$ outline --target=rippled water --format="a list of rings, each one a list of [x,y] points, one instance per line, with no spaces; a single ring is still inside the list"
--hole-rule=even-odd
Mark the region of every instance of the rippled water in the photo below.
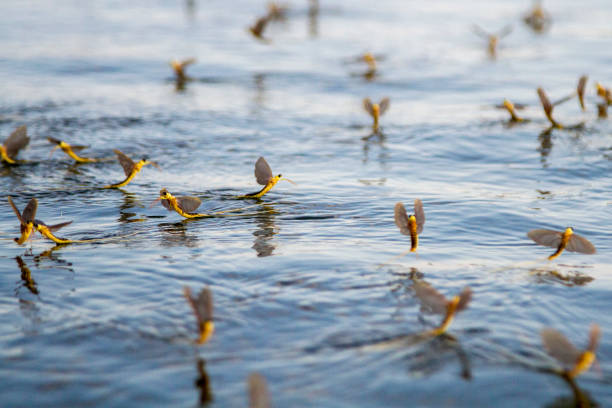
[[[246,376],[255,370],[266,376],[274,406],[561,406],[573,393],[562,380],[539,369],[556,365],[543,351],[539,330],[553,326],[584,348],[589,324],[596,321],[603,329],[598,367],[580,377],[578,384],[600,406],[612,405],[612,363],[610,245],[612,143],[610,121],[596,119],[594,82],[611,85],[612,6],[605,0],[546,2],[554,24],[544,35],[532,32],[519,20],[530,2],[321,2],[318,15],[309,14],[308,2],[293,1],[287,19],[268,26],[269,45],[250,38],[246,28],[266,10],[264,2],[196,2],[193,9],[177,1],[108,2],[2,2],[0,128],[4,139],[16,126],[27,123],[32,142],[20,157],[31,163],[2,169],[2,196],[11,195],[21,210],[32,196],[39,199],[38,217],[48,223],[75,221],[59,235],[73,238],[126,236],[119,240],[57,247],[39,236],[22,247],[15,245],[19,225],[6,200],[0,215],[0,369],[2,406],[194,406],[199,402],[197,359],[204,359],[212,406],[246,406]],[[422,314],[409,277],[417,273],[449,297],[468,285],[475,291],[471,306],[452,323],[449,337],[415,343],[408,336],[437,324],[439,317]],[[75,165],[60,151],[50,157],[47,136],[89,146],[88,157],[110,157],[115,147],[136,158],[146,155],[160,164],[161,171],[148,166],[122,191],[97,188],[124,178],[117,161]],[[552,250],[534,245],[525,235],[532,228],[562,229],[569,224],[595,244],[599,253],[589,256],[566,252],[554,262],[541,261]],[[251,205],[243,216],[185,221],[153,203],[163,186],[176,194],[203,197],[203,212]],[[554,109],[562,123],[586,122],[582,130],[542,132],[548,127],[534,90],[541,85],[554,100],[571,92],[581,74],[588,74],[587,111],[582,114],[574,100]],[[206,345],[194,347],[195,321],[182,294],[183,285],[212,287],[217,331]],[[393,222],[393,205],[400,200],[409,205],[416,197],[423,200],[427,221],[418,252],[377,267],[410,246]],[[252,165],[260,155],[297,185],[281,182],[259,202],[235,200],[234,196],[256,190]],[[381,120],[384,136],[368,138],[370,121],[360,105],[365,97],[391,97],[391,108]],[[513,23],[514,31],[502,40],[497,61],[487,58],[485,42],[471,31],[473,22],[491,31]],[[366,67],[344,61],[368,50],[386,56],[373,82],[356,75]],[[187,72],[195,79],[177,92],[167,61],[192,56],[199,59]],[[506,113],[493,107],[505,98],[530,105],[520,113],[533,121],[508,127]],[[26,285],[15,257],[26,264],[37,287]]]

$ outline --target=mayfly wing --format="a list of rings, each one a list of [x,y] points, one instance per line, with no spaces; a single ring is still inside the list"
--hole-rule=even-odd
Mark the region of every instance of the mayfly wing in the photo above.
[[[70,145],[71,149],[75,152],[78,152],[89,147],[90,146],[82,145]]]
[[[469,287],[465,287],[462,291],[459,296],[459,303],[457,304],[456,311],[457,312],[461,311],[466,309],[471,300],[472,296],[472,291]]]
[[[36,198],[32,198],[27,205],[24,210],[22,214],[23,222],[24,220],[27,225],[27,223],[34,222],[38,203]]]
[[[194,299],[191,295],[191,290],[189,287],[185,286],[183,290],[184,294],[184,295],[186,299],[190,305],[195,316],[198,321],[198,326],[200,325],[201,321],[200,317],[198,312],[197,305]]]
[[[380,115],[382,115],[386,112],[389,107],[390,103],[390,100],[387,96],[380,101],[379,106],[380,111]]]
[[[397,202],[394,209],[394,214],[395,222],[399,229],[402,234],[407,235],[411,235],[408,226],[408,216],[402,202]]]
[[[177,197],[177,203],[179,207],[185,212],[189,213],[193,212],[201,205],[201,201],[198,197],[188,196],[183,196],[181,197]],[[166,200],[162,200],[162,205]]]
[[[47,139],[50,143],[57,144],[61,143],[62,142],[58,139],[51,137],[47,137]]]
[[[601,330],[598,324],[592,324],[590,329],[589,336],[589,344],[587,350],[588,350],[594,353],[596,350],[598,346],[601,335]]]
[[[261,374],[257,373],[251,373],[248,378],[249,396],[249,408],[268,408],[271,406],[268,392],[266,380]]]
[[[4,143],[6,153],[9,158],[13,158],[21,149],[28,145],[30,139],[27,135],[27,129],[26,125],[22,125],[13,132],[11,134]]]
[[[196,301],[198,313],[202,321],[209,321],[213,320],[213,300],[211,291],[207,286],[200,291]]]
[[[259,157],[255,165],[254,173],[258,184],[263,185],[267,185],[269,181],[273,176],[272,170],[266,161],[263,157]]]
[[[549,118],[552,113],[553,107],[545,92],[542,88],[538,88],[537,90],[541,103],[546,115],[547,115]]]
[[[374,112],[373,105],[370,99],[369,98],[365,98],[363,101],[363,106],[366,111],[372,116],[374,116]]]
[[[578,82],[577,89],[577,93],[580,105],[583,111],[584,109],[585,111],[584,96],[586,85],[588,78],[586,75],[582,75],[584,76],[581,76]]]
[[[74,221],[70,221],[62,223],[61,223],[49,226],[46,227],[52,232],[55,232],[64,227],[71,224]]]
[[[262,33],[266,26],[268,22],[268,18],[266,17],[260,17],[256,22],[251,29],[254,35],[258,36],[259,37]]]
[[[567,251],[577,252],[585,254],[592,254],[596,253],[596,249],[592,243],[585,238],[581,236],[576,234],[572,234],[570,238],[566,247]]]
[[[541,331],[541,338],[547,353],[556,359],[565,366],[573,366],[578,360],[581,354],[581,353],[563,334],[556,330],[551,328],[546,328]]]
[[[548,230],[542,229],[536,229],[528,232],[527,236],[535,242],[540,245],[550,247],[557,248],[561,242],[562,237],[562,233],[557,231]]]
[[[132,172],[134,168],[135,164],[129,157],[120,151],[116,149],[113,150],[116,155],[117,155],[119,162],[123,168],[126,176],[129,176]]]
[[[422,233],[425,221],[425,216],[424,212],[423,205],[420,199],[416,199],[414,202],[414,215],[416,220],[417,226],[417,233],[420,234]]]
[[[21,225],[25,225],[26,223],[23,218],[21,214],[10,196],[7,197],[7,198],[10,205],[20,222]]]
[[[475,24],[473,24],[472,27],[473,32],[477,35],[483,38],[488,39],[491,35],[479,26]]]
[[[413,287],[415,294],[421,302],[422,306],[429,309],[434,313],[438,314],[442,314],[446,313],[447,309],[447,301],[445,297],[430,285],[423,281],[415,281]]]
[[[500,39],[505,37],[510,34],[513,30],[513,26],[511,25],[507,25],[498,33],[497,37],[500,38]]]
[[[187,66],[195,63],[196,61],[196,59],[194,58],[188,58],[190,59],[183,60],[180,64],[182,68],[186,67]]]
[[[167,210],[172,211],[173,209],[170,204],[168,200],[164,199],[159,200],[161,201],[162,206],[164,206]]]

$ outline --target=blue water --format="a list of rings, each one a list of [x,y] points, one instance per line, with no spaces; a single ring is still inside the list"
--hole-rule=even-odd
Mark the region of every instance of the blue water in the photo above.
[[[543,350],[539,333],[543,327],[554,327],[583,349],[592,321],[603,327],[597,366],[577,379],[579,387],[601,406],[612,406],[612,365],[610,245],[612,142],[610,121],[597,119],[595,81],[611,87],[612,6],[604,0],[544,2],[554,21],[549,31],[537,35],[520,21],[529,1],[411,2],[322,1],[315,21],[306,1],[292,1],[286,21],[271,23],[265,31],[269,44],[251,38],[246,28],[265,12],[265,2],[196,1],[193,10],[180,2],[52,2],[2,2],[0,128],[2,140],[23,123],[33,140],[19,156],[29,164],[0,167],[2,198],[10,194],[21,210],[32,196],[39,200],[38,218],[50,224],[74,220],[57,235],[71,238],[124,237],[91,244],[56,246],[39,235],[22,247],[14,243],[20,225],[4,198],[0,215],[0,393],[1,406],[197,406],[199,398],[197,361],[205,359],[212,407],[247,406],[247,374],[257,371],[266,377],[274,406],[370,407],[375,406],[558,406],[573,393],[562,379],[544,371],[557,365]],[[472,304],[450,326],[450,337],[415,343],[405,337],[435,326],[441,318],[422,313],[410,279],[417,273],[448,297],[469,285],[474,292]],[[116,160],[77,166],[59,150],[51,156],[47,136],[90,146],[83,156],[111,158],[116,147],[135,159],[146,155],[162,168],[146,167],[122,191],[97,188],[124,178]],[[544,260],[554,250],[534,245],[525,235],[533,228],[562,229],[570,225],[598,248],[594,256],[566,252],[552,263]],[[201,212],[251,206],[241,216],[186,221],[153,203],[162,187],[176,194],[202,197]],[[209,284],[214,296],[216,332],[208,343],[195,347],[196,322],[181,292],[185,284],[196,290]],[[409,208],[415,197],[423,201],[427,220],[417,253],[392,260],[411,245],[393,223],[393,206],[400,200]],[[580,130],[554,130],[550,134],[535,91],[541,85],[554,101],[572,92],[580,75],[589,74],[584,114],[574,99],[555,108],[555,117],[564,124],[585,123]],[[259,202],[233,198],[257,190],[252,167],[259,156],[297,185],[282,181]],[[381,121],[383,137],[369,137],[371,120],[361,107],[364,96],[379,101],[385,95],[392,103]],[[497,59],[487,57],[486,42],[471,31],[474,22],[492,32],[512,23],[514,31],[501,41]],[[168,60],[189,57],[199,59],[187,72],[194,79],[177,92]],[[360,77],[366,65],[345,60],[368,51],[386,56],[373,82]],[[519,113],[532,121],[509,127],[506,112],[493,108],[505,98],[529,105]],[[36,284],[35,294],[22,281],[17,255],[26,263]]]

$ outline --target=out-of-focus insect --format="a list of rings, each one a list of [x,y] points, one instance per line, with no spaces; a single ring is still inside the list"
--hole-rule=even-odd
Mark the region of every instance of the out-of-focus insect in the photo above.
[[[565,249],[572,252],[577,252],[585,254],[592,254],[596,253],[596,249],[593,244],[583,237],[574,233],[572,227],[567,227],[563,232],[541,229],[537,229],[529,231],[527,236],[539,245],[555,248],[557,248],[555,252],[548,257],[549,261],[559,256],[563,251]]]
[[[22,125],[12,132],[8,138],[4,142],[0,147],[0,153],[1,159],[7,163],[12,164],[16,164],[17,160],[15,158],[21,149],[25,148],[29,144],[30,139],[27,135],[27,125]]]
[[[21,214],[9,195],[7,198],[10,205],[17,217],[20,223],[20,231],[21,235],[20,238],[13,239],[20,245],[27,241],[31,235],[34,229],[34,225],[38,202],[36,198],[33,198],[29,201],[24,210]]]
[[[571,99],[575,96],[577,96],[581,108],[584,112],[586,109],[584,101],[584,95],[588,78],[588,76],[584,75],[579,78],[577,86],[576,91],[565,97],[552,103],[553,107],[559,105]]]
[[[51,150],[50,155],[57,149],[60,149],[74,160],[79,163],[88,163],[97,162],[99,159],[80,157],[75,153],[87,148],[89,146],[77,145],[71,145],[65,142],[55,138],[51,137],[47,137],[47,140],[51,143],[55,144],[54,148]]]
[[[198,344],[203,344],[211,337],[214,331],[213,314],[213,299],[211,290],[207,287],[203,288],[200,292],[197,297],[192,297],[190,288],[186,286],[183,288],[184,295],[190,305],[197,320],[199,337],[197,341]]]
[[[472,297],[472,292],[469,287],[465,287],[460,294],[455,296],[449,300],[426,282],[420,280],[416,280],[413,286],[415,294],[420,301],[423,308],[435,314],[445,315],[439,326],[425,333],[434,336],[439,336],[445,332],[458,312],[460,312],[466,309]]]
[[[532,29],[537,32],[542,32],[549,28],[551,24],[552,20],[550,16],[543,8],[540,1],[536,1],[532,9],[523,17],[523,21]]]
[[[281,4],[273,2],[269,2],[267,5],[268,12],[267,15],[269,19],[274,20],[281,20],[285,19],[287,15],[288,7],[286,4]]]
[[[249,404],[249,408],[270,408],[271,406],[270,399],[268,391],[267,383],[265,379],[262,374],[256,373],[251,373],[248,378]]]
[[[550,103],[550,101],[547,96],[544,90],[540,86],[537,90],[537,92],[545,114],[547,118],[550,122],[553,128],[561,129],[563,126],[555,120],[552,116],[554,105]]]
[[[256,163],[254,172],[257,183],[264,186],[260,191],[252,193],[247,194],[239,197],[240,198],[260,198],[273,188],[281,179],[286,180],[293,184],[295,184],[294,182],[286,178],[283,178],[281,174],[274,176],[271,169],[269,165],[263,157],[259,157]]]
[[[415,252],[417,249],[419,240],[418,236],[422,233],[425,221],[425,216],[422,203],[420,199],[416,199],[414,202],[414,214],[408,215],[402,203],[400,202],[396,203],[394,210],[395,223],[399,227],[401,234],[408,235],[411,237],[411,252]]]
[[[526,120],[525,119],[519,116],[516,111],[518,109],[522,109],[525,107],[521,105],[516,105],[507,99],[504,99],[502,106],[501,104],[500,106],[508,111],[511,117],[510,121],[513,122],[523,122]]]
[[[373,123],[372,128],[375,133],[379,130],[379,118],[387,111],[389,107],[390,101],[388,97],[384,97],[379,103],[372,103],[370,99],[366,97],[363,101],[363,106],[367,113],[368,112],[373,119]]]
[[[607,105],[611,105],[612,103],[612,93],[610,89],[603,86],[599,83],[596,83],[597,94],[602,98]]]
[[[585,351],[578,350],[563,334],[556,330],[551,328],[546,328],[541,331],[541,336],[543,344],[548,354],[553,357],[562,364],[562,369],[561,374],[571,379],[575,378],[583,372],[589,369],[592,364],[596,359],[596,351],[601,335],[600,327],[596,324],[592,324],[589,333],[589,343]]]
[[[598,118],[603,119],[608,117],[608,111],[607,113],[608,104],[604,103],[602,103],[597,105],[598,111]]]
[[[175,74],[175,78],[178,83],[183,83],[189,79],[185,71],[186,67],[196,62],[196,58],[191,58],[180,61],[175,59],[170,62],[170,66],[171,66]]]
[[[144,166],[150,164],[159,169],[159,166],[154,162],[149,160],[145,157],[136,163],[126,155],[115,148],[114,152],[117,156],[119,162],[123,168],[126,178],[122,181],[118,183],[105,186],[102,188],[119,188],[124,186],[128,184],[142,168]]]
[[[492,34],[486,31],[479,26],[474,24],[472,28],[475,34],[487,40],[488,44],[488,53],[491,58],[495,58],[497,55],[497,47],[500,40],[505,37],[509,35],[513,30],[512,26],[506,26],[496,34]]]
[[[263,32],[265,28],[270,20],[269,16],[267,14],[266,16],[258,18],[254,24],[250,27],[249,28],[250,33],[257,39],[265,41],[265,39],[263,36]]]

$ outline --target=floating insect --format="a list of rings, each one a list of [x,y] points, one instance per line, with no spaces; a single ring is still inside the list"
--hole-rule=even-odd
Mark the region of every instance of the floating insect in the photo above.
[[[519,105],[515,105],[507,99],[504,99],[504,101],[501,107],[507,110],[509,113],[511,117],[510,121],[513,122],[523,122],[526,120],[525,119],[519,116],[516,112],[517,109],[521,109],[525,106]]]
[[[270,20],[269,16],[267,14],[266,16],[258,18],[254,24],[253,26],[249,27],[249,30],[252,35],[256,38],[260,40],[266,40],[263,36],[263,32],[265,28]]]
[[[102,188],[119,188],[124,186],[128,184],[142,168],[144,166],[150,164],[159,169],[157,163],[150,161],[145,157],[136,163],[126,155],[115,148],[114,152],[117,156],[119,162],[123,168],[126,178],[122,181],[118,183],[105,186]]]
[[[552,116],[554,105],[550,103],[550,101],[547,96],[544,90],[540,86],[537,90],[543,109],[547,118],[550,122],[553,128],[561,129],[563,126],[555,120]]]
[[[165,188],[160,191],[158,199],[155,201],[161,201],[161,204],[169,211],[173,211],[186,218],[193,218],[210,217],[211,215],[207,214],[193,213],[200,206],[202,201],[198,197],[190,196],[185,196],[175,197]]]
[[[556,330],[551,328],[546,328],[541,331],[541,336],[544,347],[549,355],[550,355],[560,362],[563,366],[561,374],[567,378],[572,379],[589,369],[592,364],[596,359],[596,351],[601,335],[601,328],[596,324],[592,324],[589,333],[589,343],[585,351],[578,350],[563,334]]]
[[[451,323],[457,313],[466,309],[472,297],[472,292],[469,287],[465,287],[460,294],[455,296],[449,300],[430,285],[422,280],[416,280],[413,286],[415,294],[420,301],[423,307],[435,314],[444,315],[444,319],[439,326],[425,333],[434,336],[438,336],[444,333]]]
[[[211,290],[207,287],[203,288],[197,297],[192,297],[190,288],[186,286],[184,288],[184,295],[190,305],[197,320],[199,337],[197,341],[198,344],[203,344],[211,337],[214,331],[213,314],[213,299]]]
[[[72,240],[59,237],[53,234],[60,229],[72,223],[72,221],[70,221],[53,225],[46,225],[43,221],[35,220],[34,225],[35,228],[40,234],[49,239],[57,244],[66,244],[84,242],[89,242],[89,240]]]
[[[265,379],[262,374],[256,373],[251,373],[248,378],[249,400],[249,408],[270,408],[271,406],[268,390],[267,383]]]
[[[270,2],[266,5],[268,10],[267,17],[271,20],[284,20],[287,16],[288,6],[285,4],[279,4],[274,2]]]
[[[51,155],[56,149],[60,149],[74,160],[79,163],[88,163],[97,162],[99,159],[80,157],[75,153],[87,148],[89,146],[75,145],[71,145],[65,142],[52,137],[47,137],[48,141],[56,145],[49,154]]]
[[[35,216],[37,210],[38,202],[36,198],[32,198],[28,203],[24,209],[23,213],[20,213],[10,196],[7,197],[9,203],[20,222],[20,230],[21,234],[20,238],[13,239],[20,245],[27,241],[31,235],[34,229]]]
[[[282,173],[274,176],[270,167],[266,160],[260,156],[256,163],[254,172],[257,183],[264,186],[260,191],[252,193],[247,194],[239,197],[240,198],[260,198],[268,192],[282,179],[286,180],[294,184],[291,180],[282,177]]]
[[[503,28],[500,32],[496,34],[492,34],[487,32],[477,25],[473,25],[473,30],[475,34],[487,40],[488,44],[488,53],[491,58],[496,58],[497,54],[497,47],[500,40],[508,35],[512,32],[512,26],[507,26]]]
[[[552,20],[550,16],[543,8],[540,1],[536,1],[532,9],[523,17],[523,21],[533,30],[537,32],[542,32],[549,28],[551,24]]]
[[[0,155],[2,160],[9,164],[15,164],[18,162],[15,158],[21,149],[25,148],[29,144],[30,139],[27,135],[27,125],[22,125],[12,132],[8,138],[4,142],[0,147]]]
[[[363,106],[366,111],[371,115],[374,121],[372,127],[373,131],[376,132],[379,130],[379,118],[386,112],[389,107],[390,101],[388,97],[385,97],[378,103],[373,104],[369,98],[365,98],[363,101]]]
[[[175,74],[175,78],[178,83],[183,83],[190,78],[185,73],[186,67],[196,62],[196,58],[191,58],[180,61],[175,59],[170,62],[170,66],[171,66]]]
[[[409,235],[411,238],[411,247],[410,252],[415,252],[417,249],[419,240],[418,236],[422,233],[425,221],[425,216],[422,203],[420,199],[416,199],[414,202],[414,214],[408,215],[402,203],[400,202],[396,203],[394,210],[395,222],[399,228],[401,233],[405,235]]]
[[[612,103],[612,93],[610,89],[603,86],[599,83],[596,83],[597,95],[601,97],[607,105],[611,105]]]
[[[576,91],[565,97],[552,103],[553,107],[561,104],[571,99],[575,96],[577,96],[581,108],[584,112],[586,109],[584,101],[584,95],[588,78],[588,76],[584,75],[579,78],[577,86]]]
[[[549,261],[559,256],[563,251],[565,249],[572,252],[577,252],[585,254],[592,254],[596,253],[596,249],[593,244],[583,237],[574,233],[572,227],[567,227],[563,232],[541,229],[537,229],[529,231],[527,236],[539,245],[550,247],[557,248],[555,252],[548,257]]]

